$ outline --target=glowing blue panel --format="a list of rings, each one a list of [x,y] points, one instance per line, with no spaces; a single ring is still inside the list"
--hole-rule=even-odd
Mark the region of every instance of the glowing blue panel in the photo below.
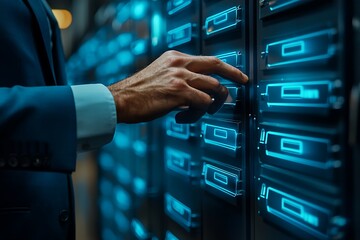
[[[174,234],[169,231],[166,231],[166,233],[165,240],[179,240],[179,238],[177,238]]]
[[[193,219],[198,217],[198,214],[194,214],[190,208],[178,200],[176,199],[168,193],[165,193],[165,211],[168,216],[181,225],[188,228],[197,226],[198,224],[194,222],[193,223]]]
[[[295,42],[292,42],[287,44],[283,44],[282,47],[282,56],[284,57],[296,55],[300,55],[305,53],[305,42],[303,41],[299,41]]]
[[[294,64],[307,62],[311,62],[329,59],[331,57],[335,54],[336,48],[334,44],[332,44],[332,38],[336,33],[336,29],[328,29],[320,31],[311,33],[295,37],[285,39],[267,44],[265,52],[266,58],[266,68],[282,67]]]
[[[237,24],[241,22],[240,17],[240,8],[238,7],[233,7],[231,8],[226,10],[218,13],[207,18],[206,19],[205,24],[205,28],[206,34],[207,36],[220,32],[236,28]]]
[[[229,93],[227,98],[225,102],[224,101],[224,105],[235,106],[237,101],[239,97],[239,92],[240,92],[238,88],[236,87],[227,87],[228,91],[228,93]]]
[[[161,15],[156,13],[156,14],[153,15],[151,23],[151,31],[152,41],[151,39],[152,46],[157,46],[161,37],[161,30],[163,26],[162,21]]]
[[[217,55],[215,56],[224,62],[231,65],[235,67],[242,67],[242,58],[241,60],[242,55],[241,52],[234,51],[232,52],[226,53],[219,55]]]
[[[194,175],[194,166],[198,165],[197,164],[192,162],[192,159],[190,154],[186,153],[170,147],[166,147],[165,150],[165,160],[167,169],[182,175],[189,176],[189,177]]]
[[[133,219],[131,222],[132,231],[133,231],[137,239],[149,239],[149,237],[150,237],[148,232],[142,223],[137,219]]]
[[[270,10],[274,11],[275,10],[280,9],[278,8],[282,8],[295,3],[301,1],[299,0],[276,0],[274,1],[269,1]]]
[[[328,235],[327,235],[330,224],[331,215],[329,210],[315,204],[309,202],[302,199],[279,190],[272,187],[268,187],[266,194],[266,207],[268,212],[273,215],[287,222],[304,231],[305,231],[318,238],[324,239],[328,239]]]
[[[236,130],[234,129],[203,123],[204,138],[204,142],[207,144],[218,146],[224,148],[230,149],[235,151],[238,147],[237,143],[238,141],[238,134]]]
[[[166,134],[169,136],[184,140],[189,139],[190,135],[190,128],[189,124],[180,124],[176,123],[175,118],[171,116],[167,118],[165,123],[166,127]]]
[[[233,167],[227,167],[227,170],[223,169],[207,163],[204,163],[203,168],[203,173],[205,184],[232,197],[236,197],[237,196],[242,195],[243,190],[241,188],[241,169]]]
[[[262,0],[260,3],[260,8],[261,6],[260,13],[260,18],[263,18],[267,16],[271,15],[275,13],[280,12],[285,10],[307,2],[312,1],[313,0]]]
[[[333,160],[329,159],[329,152],[331,152],[331,143],[329,139],[298,135],[272,131],[267,131],[265,135],[264,143],[260,139],[260,144],[264,144],[264,147],[266,156],[273,157],[284,161],[288,161],[313,167],[322,169],[326,169],[330,168],[334,166]]]
[[[192,40],[192,24],[190,23],[188,23],[183,25],[169,31],[168,30],[167,36],[167,40],[168,48],[172,48],[189,42]]]
[[[171,15],[185,8],[191,4],[192,2],[192,0],[169,0],[167,4],[167,10],[169,15]]]
[[[284,111],[295,112],[299,110],[290,107],[311,108],[329,108],[334,103],[331,95],[333,87],[333,82],[326,80],[322,80],[320,81],[298,82],[286,82],[270,84],[262,83],[260,85],[261,96],[261,100],[266,102],[267,109],[261,108],[261,111],[274,111],[277,109],[270,109],[273,107],[278,108],[283,108]]]

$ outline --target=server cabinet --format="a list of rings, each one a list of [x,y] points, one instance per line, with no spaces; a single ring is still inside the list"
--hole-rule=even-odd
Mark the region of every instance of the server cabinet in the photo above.
[[[352,81],[346,73],[350,64],[344,47],[349,41],[344,28],[346,21],[344,14],[346,7],[344,1],[260,1],[257,6],[258,21],[257,25],[259,53],[257,57],[258,65],[257,93],[258,115],[258,159],[255,164],[257,201],[255,212],[255,239],[267,239],[269,235],[284,239],[300,238],[313,239],[324,239],[345,238],[349,222],[350,180],[347,173],[350,165],[350,156],[347,141],[347,100],[348,88]]]

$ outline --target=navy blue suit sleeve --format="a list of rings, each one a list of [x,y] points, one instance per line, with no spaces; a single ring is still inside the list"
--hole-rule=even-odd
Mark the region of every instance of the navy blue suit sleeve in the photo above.
[[[15,86],[10,88],[0,88],[0,168],[16,168],[37,169],[47,171],[56,171],[69,172],[74,171],[75,167],[76,151],[76,116],[74,100],[71,88],[67,86],[25,87],[19,86]]]

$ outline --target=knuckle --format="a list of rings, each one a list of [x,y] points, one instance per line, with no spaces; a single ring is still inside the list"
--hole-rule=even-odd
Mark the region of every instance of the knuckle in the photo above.
[[[210,57],[210,62],[214,65],[221,65],[222,63],[222,62],[219,58],[215,57]]]
[[[178,90],[182,91],[187,88],[187,85],[185,81],[179,78],[175,77],[169,82],[171,82],[171,86],[176,90]]]

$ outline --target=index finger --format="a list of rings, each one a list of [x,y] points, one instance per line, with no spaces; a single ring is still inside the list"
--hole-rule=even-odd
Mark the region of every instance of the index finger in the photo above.
[[[190,59],[189,64],[185,67],[189,70],[197,73],[208,74],[216,74],[236,83],[244,84],[248,81],[248,77],[243,72],[236,68],[228,64],[213,56],[189,56]]]

